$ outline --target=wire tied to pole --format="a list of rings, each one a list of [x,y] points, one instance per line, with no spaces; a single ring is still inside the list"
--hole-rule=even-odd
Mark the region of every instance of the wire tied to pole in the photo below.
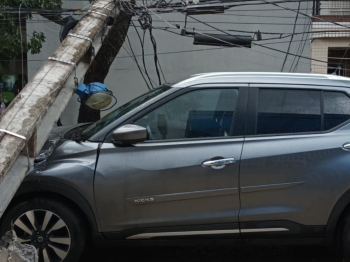
[[[29,156],[28,141],[26,137],[10,131],[2,129],[0,129],[0,132],[2,132],[15,137],[19,138],[23,140],[25,140],[26,155],[27,157],[28,167],[30,167],[31,166]]]

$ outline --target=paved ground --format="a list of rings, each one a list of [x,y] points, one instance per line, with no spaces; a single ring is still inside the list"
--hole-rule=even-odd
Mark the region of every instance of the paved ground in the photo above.
[[[118,261],[137,262],[141,261],[164,262],[232,262],[307,262],[311,261],[320,262],[343,262],[339,254],[334,248],[324,247],[236,247],[232,248],[226,247],[177,247],[173,248],[167,247],[141,247],[137,248],[119,248],[102,250],[98,249],[92,249],[85,254],[81,261],[96,261],[113,262]]]

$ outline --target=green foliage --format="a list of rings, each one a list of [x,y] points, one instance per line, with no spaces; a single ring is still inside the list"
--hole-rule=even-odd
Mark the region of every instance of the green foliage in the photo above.
[[[34,31],[31,35],[25,35],[25,20],[33,17],[27,14],[21,14],[19,18],[19,13],[13,14],[8,14],[0,13],[0,67],[8,67],[10,60],[16,59],[21,53],[21,51],[26,52],[31,52],[31,54],[36,54],[40,52],[42,45],[45,41],[45,37],[43,33]],[[60,9],[62,5],[61,0],[0,0],[0,8],[12,8],[20,10],[20,7],[24,9]],[[20,26],[22,30],[22,42],[21,39]],[[22,21],[21,26],[19,21]]]
[[[1,0],[0,5],[1,8],[9,8],[7,7],[19,8],[21,3],[23,8],[27,8],[44,9],[60,9],[63,3],[59,0]]]

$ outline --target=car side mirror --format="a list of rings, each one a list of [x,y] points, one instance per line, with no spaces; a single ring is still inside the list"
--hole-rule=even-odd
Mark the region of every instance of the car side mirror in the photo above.
[[[139,142],[145,141],[147,138],[147,129],[141,126],[131,124],[127,124],[118,128],[113,131],[112,136],[114,141],[112,142],[121,142],[125,144],[135,144]]]

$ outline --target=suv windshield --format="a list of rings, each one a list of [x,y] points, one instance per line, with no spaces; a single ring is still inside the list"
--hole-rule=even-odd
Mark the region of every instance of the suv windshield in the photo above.
[[[83,140],[88,138],[104,128],[105,127],[119,118],[137,107],[142,104],[164,92],[170,89],[171,87],[167,85],[163,85],[155,89],[136,98],[116,109],[100,119],[100,120],[94,123],[84,130],[80,135],[79,139]]]

